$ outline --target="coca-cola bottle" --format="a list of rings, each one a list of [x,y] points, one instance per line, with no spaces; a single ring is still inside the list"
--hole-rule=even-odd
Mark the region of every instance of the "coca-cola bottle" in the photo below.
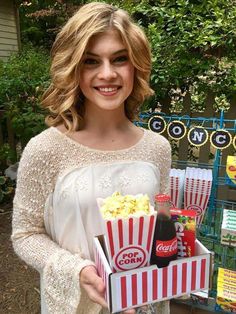
[[[171,219],[170,210],[170,196],[163,194],[159,194],[155,196],[155,208],[157,212],[157,215],[154,235],[153,239],[153,243],[151,255],[150,264],[156,264],[160,268],[168,266],[169,262],[173,260],[177,259],[177,242],[176,231],[174,223]]]

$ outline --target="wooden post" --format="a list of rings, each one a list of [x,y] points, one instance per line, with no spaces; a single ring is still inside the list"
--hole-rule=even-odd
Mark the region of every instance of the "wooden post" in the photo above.
[[[11,149],[15,152],[16,152],[15,138],[14,131],[12,127],[11,121],[10,117],[7,117],[7,125],[8,141],[9,145]]]
[[[206,108],[203,114],[204,117],[207,118],[211,118],[215,116],[215,111],[213,110],[214,96],[212,92],[208,92],[206,99]],[[207,143],[203,145],[200,149],[199,156],[199,163],[208,163],[209,161],[210,150],[211,146],[209,138],[207,142]],[[208,131],[209,137],[211,132]]]
[[[0,148],[4,143],[3,135],[2,124],[2,119],[4,112],[4,110],[0,110]]]
[[[178,157],[180,161],[187,161],[188,159],[188,152],[189,144],[187,136],[184,136],[179,142],[179,152]],[[191,108],[191,98],[189,93],[187,93],[184,99],[184,114],[191,113],[190,106]]]

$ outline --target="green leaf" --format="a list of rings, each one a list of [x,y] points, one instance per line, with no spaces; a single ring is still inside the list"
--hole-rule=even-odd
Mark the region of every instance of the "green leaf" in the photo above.
[[[4,185],[6,181],[6,177],[2,176],[0,176],[0,185]]]

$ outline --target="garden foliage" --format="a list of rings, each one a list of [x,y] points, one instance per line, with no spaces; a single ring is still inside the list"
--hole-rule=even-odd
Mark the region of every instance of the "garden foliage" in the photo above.
[[[153,57],[153,69],[151,77],[151,84],[156,96],[144,105],[148,107],[155,107],[158,102],[162,102],[168,96],[171,100],[171,104],[174,110],[182,109],[184,96],[190,91],[192,102],[192,109],[196,111],[203,110],[206,96],[209,91],[213,92],[216,98],[215,109],[229,109],[230,101],[235,93],[236,79],[235,53],[236,45],[236,0],[211,0],[207,1],[191,0],[161,0],[157,1],[149,0],[107,0],[107,2],[119,7],[126,9],[143,28],[148,36],[152,47]],[[22,32],[24,41],[30,41],[37,45],[49,47],[53,41],[58,30],[80,5],[93,1],[81,1],[77,0],[63,1],[44,0],[44,1],[33,0],[31,1],[17,1],[20,6]]]
[[[1,123],[3,126],[3,130],[7,130],[7,118],[10,122],[15,132],[16,139],[21,141],[23,147],[31,137],[39,133],[44,127],[44,113],[40,105],[40,97],[43,91],[48,84],[49,80],[49,58],[47,53],[40,49],[34,48],[30,46],[25,46],[23,50],[18,54],[15,54],[10,57],[7,62],[0,62],[0,108],[4,114],[1,117]],[[4,137],[7,136],[4,132]]]
[[[119,4],[128,10],[144,29],[148,35],[151,43],[153,55],[153,69],[151,77],[151,84],[156,93],[156,97],[153,102],[161,101],[168,95],[171,99],[174,106],[180,105],[187,91],[190,91],[192,98],[192,109],[198,111],[204,109],[204,102],[206,95],[209,91],[213,92],[216,98],[215,109],[223,108],[228,109],[230,101],[235,94],[236,88],[236,4],[236,0],[211,0],[207,1],[189,0],[167,0],[155,1],[145,0],[139,1],[135,0],[131,1],[126,1],[120,0]]]

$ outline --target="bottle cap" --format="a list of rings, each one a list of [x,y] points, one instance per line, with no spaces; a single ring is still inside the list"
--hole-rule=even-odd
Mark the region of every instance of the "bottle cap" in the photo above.
[[[165,194],[159,194],[155,195],[155,201],[158,202],[170,202],[171,200],[170,196]]]

